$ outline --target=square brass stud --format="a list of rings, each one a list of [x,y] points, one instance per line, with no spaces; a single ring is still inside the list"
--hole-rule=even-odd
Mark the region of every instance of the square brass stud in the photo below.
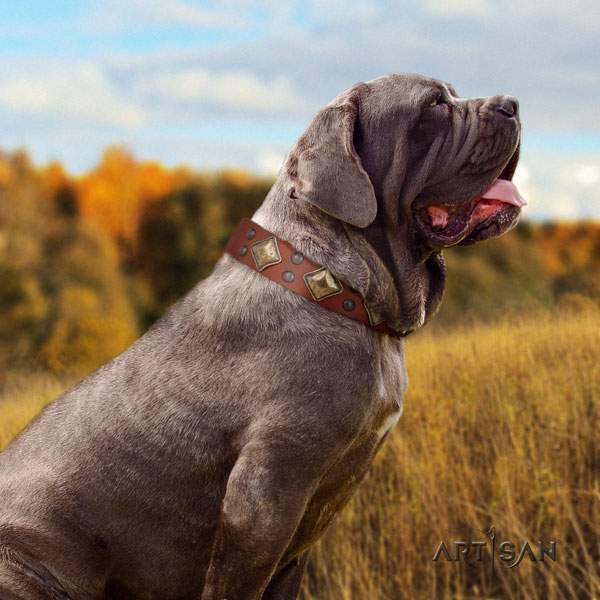
[[[258,270],[261,271],[267,267],[281,262],[282,260],[275,237],[272,236],[262,241],[255,243],[251,246],[251,251]]]
[[[304,280],[312,296],[315,300],[319,301],[325,298],[342,292],[342,286],[338,279],[325,267],[321,267],[323,268],[307,273],[303,275]]]
[[[367,313],[370,322],[372,326],[376,326],[384,321],[384,318],[378,312],[371,308],[363,301],[363,305]]]

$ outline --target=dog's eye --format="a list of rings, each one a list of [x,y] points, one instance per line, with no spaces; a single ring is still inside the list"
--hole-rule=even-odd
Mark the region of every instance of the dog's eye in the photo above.
[[[445,104],[445,101],[442,96],[439,96],[429,103],[430,104],[428,105],[433,107],[438,105]]]

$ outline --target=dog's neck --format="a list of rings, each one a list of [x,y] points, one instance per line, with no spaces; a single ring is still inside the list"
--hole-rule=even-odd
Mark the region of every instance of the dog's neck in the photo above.
[[[367,301],[380,312],[393,327],[400,326],[415,329],[420,327],[436,313],[442,298],[445,282],[445,264],[441,252],[432,253],[425,260],[419,260],[417,252],[412,246],[412,237],[409,233],[374,224],[363,230],[349,226],[347,228],[349,240],[368,265],[370,276],[370,284],[367,291]]]
[[[376,311],[381,314],[392,328],[400,331],[418,328],[436,312],[442,297],[445,280],[444,262],[441,253],[432,254],[424,261],[418,261],[415,249],[411,247],[412,236],[404,231],[392,231],[382,216],[364,230],[344,223],[326,214],[308,203],[288,197],[282,184],[277,181],[262,205],[252,218],[259,224],[285,240],[312,260],[326,266],[339,278],[357,290]]]

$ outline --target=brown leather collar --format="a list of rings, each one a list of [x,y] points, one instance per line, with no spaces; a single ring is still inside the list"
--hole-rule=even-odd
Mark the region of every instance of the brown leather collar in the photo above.
[[[411,330],[399,332],[389,327],[380,315],[366,305],[361,296],[348,285],[338,279],[331,271],[307,258],[297,251],[289,244],[263,228],[249,219],[244,218],[240,222],[226,246],[226,251],[241,262],[281,285],[322,306],[368,325],[377,330],[394,336],[405,337]]]

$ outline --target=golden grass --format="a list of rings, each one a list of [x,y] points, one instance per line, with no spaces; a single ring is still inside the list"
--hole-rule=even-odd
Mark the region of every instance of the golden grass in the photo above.
[[[455,598],[516,598],[547,599],[600,597],[600,342],[600,312],[590,308],[586,312],[550,313],[519,319],[513,316],[499,324],[474,326],[443,335],[425,330],[406,341],[409,382],[402,419],[374,464],[370,477],[314,551],[302,594],[303,599],[335,600],[365,599],[372,600]],[[496,559],[496,579],[491,581],[489,560],[476,570],[463,563],[431,560],[441,539],[451,549],[454,540],[482,540],[486,537],[469,531],[454,535],[446,531],[469,527],[485,530],[494,524],[498,542],[509,539],[519,546],[528,539],[537,554],[537,542],[557,542],[557,561],[532,562],[527,558],[510,571]]]
[[[313,552],[302,594],[304,600],[376,600],[452,598],[525,598],[551,600],[562,598],[600,598],[600,313],[589,306],[520,318],[511,315],[505,322],[442,333],[426,329],[406,341],[410,383],[402,419],[374,464],[371,476]],[[488,563],[475,570],[462,563],[431,560],[441,539],[450,547],[455,539],[484,539],[474,532],[455,535],[447,532],[465,527],[485,528],[496,526],[497,540],[557,542],[557,561],[531,562],[527,558],[513,570],[497,565],[495,581],[491,581]],[[44,374],[9,379],[0,400],[0,448],[25,425],[27,421],[71,383]]]
[[[14,374],[8,377],[0,393],[0,450],[4,448],[12,438],[16,436],[42,409],[47,404],[58,396],[73,383],[73,379],[63,378],[47,373],[20,374]]]

